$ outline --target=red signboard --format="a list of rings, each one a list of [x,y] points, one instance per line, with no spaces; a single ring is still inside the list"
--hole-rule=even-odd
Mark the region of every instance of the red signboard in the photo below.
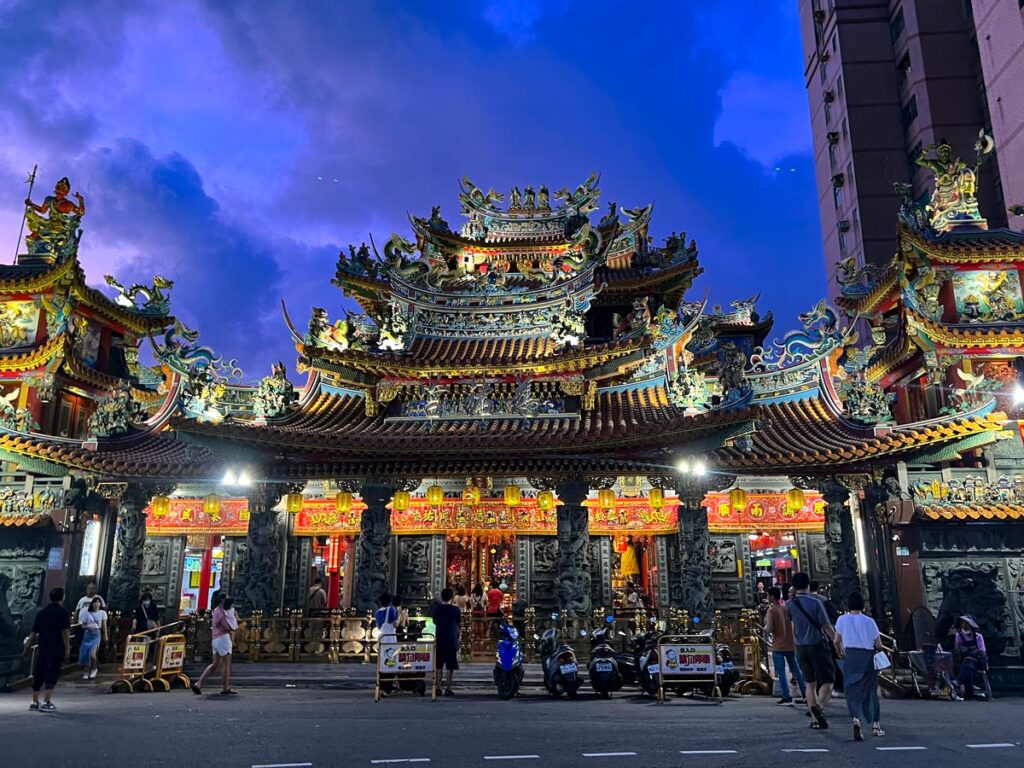
[[[738,508],[731,506],[728,492],[707,493],[704,503],[708,511],[709,528],[714,532],[789,531],[797,530],[820,531],[824,530],[824,512],[825,502],[818,492],[804,491],[805,505],[797,510],[787,504],[787,494],[783,492],[748,492],[745,506]]]
[[[168,514],[157,517],[151,506],[146,507],[147,523],[147,535],[213,534],[235,536],[246,534],[249,520],[248,500],[244,498],[228,498],[220,499],[218,509],[211,514],[207,514],[203,498],[170,498]]]

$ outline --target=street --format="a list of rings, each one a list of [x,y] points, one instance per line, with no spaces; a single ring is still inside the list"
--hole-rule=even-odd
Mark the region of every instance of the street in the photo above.
[[[57,688],[55,715],[28,711],[28,692],[0,695],[0,710],[5,736],[0,766],[75,766],[79,768],[130,766],[311,767],[425,764],[444,766],[568,766],[644,768],[789,764],[803,766],[950,766],[967,762],[974,766],[1012,766],[1024,760],[1019,724],[1024,713],[1024,699],[1005,699],[986,704],[882,700],[884,737],[853,743],[843,700],[834,700],[827,709],[832,726],[827,732],[812,732],[801,709],[779,706],[766,697],[732,697],[720,706],[697,699],[671,699],[664,705],[623,692],[608,702],[583,693],[577,701],[553,700],[531,686],[516,699],[505,703],[480,686],[435,701],[406,693],[374,703],[370,690],[326,690],[321,688],[239,687],[239,696],[221,697],[212,684],[201,698],[181,689],[166,693],[115,695],[98,692],[99,688],[68,683]]]

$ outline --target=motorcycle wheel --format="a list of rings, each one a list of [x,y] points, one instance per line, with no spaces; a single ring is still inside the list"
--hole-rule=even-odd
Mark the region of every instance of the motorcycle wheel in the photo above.
[[[641,677],[640,683],[643,693],[648,695],[655,696],[658,694],[659,685],[656,678],[648,673],[644,673]]]
[[[507,700],[515,696],[518,686],[514,675],[506,674],[501,677],[497,683],[497,692],[500,699]]]
[[[570,682],[565,682],[565,692],[567,696],[570,700],[576,700],[578,693],[578,681],[574,681]]]

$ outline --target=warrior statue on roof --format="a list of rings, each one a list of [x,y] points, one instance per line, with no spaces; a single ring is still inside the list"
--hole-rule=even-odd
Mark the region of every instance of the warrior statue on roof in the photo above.
[[[78,200],[76,204],[67,199],[71,188],[69,178],[63,177],[56,183],[53,195],[46,196],[40,205],[34,204],[30,197],[25,198],[26,212],[25,217],[30,233],[25,239],[30,253],[56,253],[75,231],[81,218],[85,213],[85,198],[77,192],[72,195]]]
[[[975,145],[976,158],[973,166],[968,166],[963,160],[953,155],[952,147],[944,140],[923,147],[915,162],[933,172],[935,180],[935,187],[926,209],[931,226],[938,232],[948,231],[965,222],[985,228],[986,224],[980,213],[975,195],[977,186],[977,175],[979,167],[994,149],[993,139],[981,130]],[[928,157],[933,150],[936,157]]]

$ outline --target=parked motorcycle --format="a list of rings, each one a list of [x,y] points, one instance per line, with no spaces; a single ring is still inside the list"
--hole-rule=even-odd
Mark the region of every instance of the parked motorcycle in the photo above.
[[[666,682],[665,689],[674,692],[678,695],[695,692],[699,693],[710,698],[727,697],[731,689],[739,679],[739,673],[732,659],[731,649],[726,644],[719,644],[716,649],[716,664],[717,684],[680,681]],[[649,642],[648,648],[643,652],[643,666],[641,670],[641,686],[646,694],[656,695],[660,684],[660,668],[657,647],[657,638],[655,635]]]
[[[507,700],[517,695],[524,677],[523,656],[517,629],[511,622],[505,622],[498,625],[499,639],[496,651],[496,663],[493,671],[493,675],[499,698]]]
[[[560,696],[564,693],[569,699],[575,699],[577,695],[579,684],[577,660],[575,653],[570,646],[557,640],[555,628],[550,628],[539,638],[542,670],[544,674],[544,686],[552,696]]]
[[[610,615],[607,619],[607,626],[593,630],[590,634],[591,641],[590,658],[588,665],[588,674],[592,689],[600,696],[609,698],[612,692],[620,690],[623,684],[623,677],[620,671],[616,654],[611,644],[611,625],[615,620]]]

